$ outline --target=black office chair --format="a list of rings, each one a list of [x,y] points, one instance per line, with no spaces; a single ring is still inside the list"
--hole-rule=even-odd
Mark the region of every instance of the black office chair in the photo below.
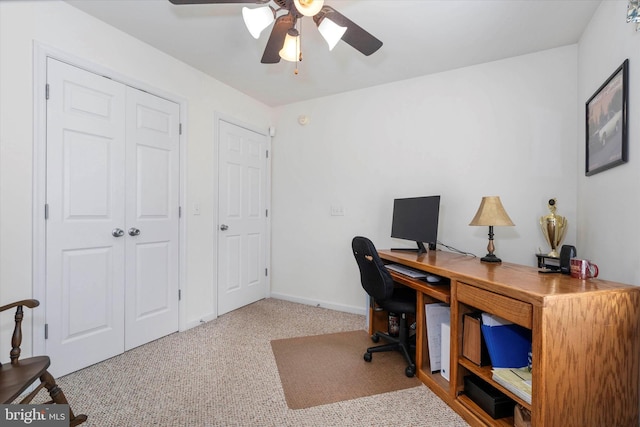
[[[410,343],[407,319],[407,314],[416,314],[416,295],[414,290],[404,287],[395,287],[392,277],[380,258],[374,245],[368,238],[357,236],[352,239],[352,249],[360,271],[361,283],[371,300],[384,310],[400,315],[399,337],[394,337],[384,332],[376,331],[371,337],[374,342],[378,342],[381,337],[390,343],[383,345],[368,348],[363,359],[369,363],[372,359],[372,353],[377,352],[397,350],[402,353],[408,364],[405,373],[408,378],[415,375],[415,365],[411,354],[415,352]]]

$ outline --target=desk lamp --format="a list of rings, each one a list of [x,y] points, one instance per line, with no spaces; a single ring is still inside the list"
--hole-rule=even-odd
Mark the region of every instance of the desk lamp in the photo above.
[[[494,239],[493,226],[515,226],[509,217],[504,208],[498,196],[484,196],[477,211],[469,226],[489,226],[489,242],[487,247],[488,253],[485,257],[481,258],[481,262],[500,263],[502,260],[493,254],[495,249],[493,241]]]

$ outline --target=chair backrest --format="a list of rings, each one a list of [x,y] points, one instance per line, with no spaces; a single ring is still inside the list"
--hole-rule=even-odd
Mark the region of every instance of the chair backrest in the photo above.
[[[392,296],[394,289],[394,281],[389,272],[380,258],[373,243],[367,237],[355,236],[352,241],[352,250],[360,271],[361,283],[366,292],[377,301],[384,301]]]

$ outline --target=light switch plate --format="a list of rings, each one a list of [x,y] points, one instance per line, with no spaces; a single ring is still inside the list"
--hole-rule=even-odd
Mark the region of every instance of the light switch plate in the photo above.
[[[331,216],[343,216],[345,215],[344,208],[342,205],[332,205],[331,208]]]

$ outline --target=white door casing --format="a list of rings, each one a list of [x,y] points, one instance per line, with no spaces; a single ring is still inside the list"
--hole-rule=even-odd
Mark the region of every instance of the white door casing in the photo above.
[[[268,284],[267,275],[267,186],[267,161],[266,157],[267,137],[256,132],[220,119],[218,123],[219,134],[218,143],[218,220],[218,316],[266,297]]]

